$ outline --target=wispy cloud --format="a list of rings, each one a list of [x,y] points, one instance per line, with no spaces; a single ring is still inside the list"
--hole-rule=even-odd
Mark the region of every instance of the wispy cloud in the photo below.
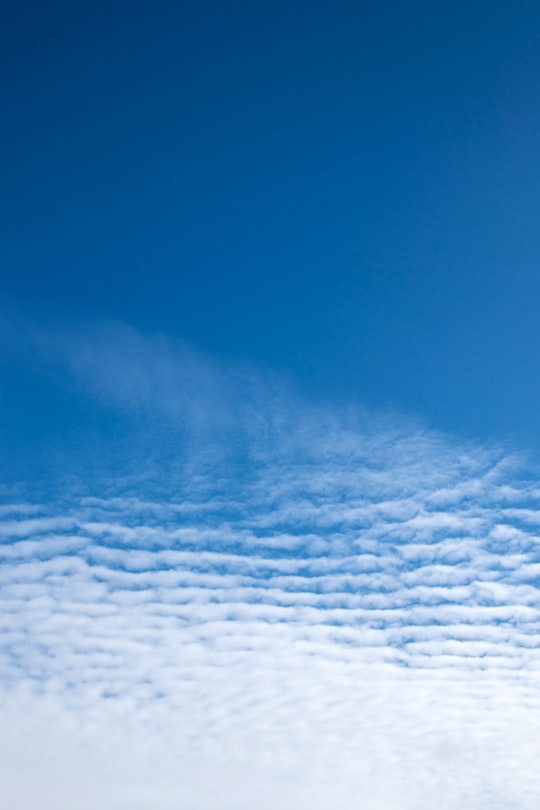
[[[72,459],[65,486],[43,505],[28,499],[2,505],[0,529],[2,760],[11,808],[33,808],[38,784],[41,807],[168,808],[334,807],[382,810],[432,807],[466,810],[539,806],[540,622],[539,484],[524,472],[524,461],[503,448],[456,441],[408,420],[308,405],[274,377],[245,368],[218,366],[187,348],[113,327],[55,339],[55,361],[105,408],[117,409],[132,426],[131,455],[115,475],[90,477],[82,459]],[[32,789],[16,776],[25,767],[32,770]]]

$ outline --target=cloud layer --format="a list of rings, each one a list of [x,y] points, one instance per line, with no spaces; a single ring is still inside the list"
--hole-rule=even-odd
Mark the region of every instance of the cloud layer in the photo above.
[[[540,796],[538,723],[540,719],[539,484],[524,474],[522,460],[502,449],[455,441],[407,421],[306,405],[274,379],[246,369],[218,367],[187,348],[143,338],[124,328],[48,342],[45,348],[86,393],[130,427],[129,455],[114,472],[92,475],[73,457],[64,485],[39,503],[19,486],[14,503],[7,488],[0,514],[0,666],[3,775],[14,810],[39,807],[170,808],[334,807],[385,810],[431,807],[466,810],[537,807]]]

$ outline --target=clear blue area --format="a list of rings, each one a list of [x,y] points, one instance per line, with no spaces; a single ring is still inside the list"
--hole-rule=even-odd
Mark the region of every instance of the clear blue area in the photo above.
[[[5,308],[52,319],[124,320],[145,332],[161,331],[185,339],[216,356],[239,357],[288,371],[313,398],[359,401],[421,415],[437,427],[475,436],[514,437],[524,446],[540,449],[540,270],[540,6],[536,3],[271,2],[29,3],[23,1],[4,8],[0,44],[2,112],[0,267]],[[54,421],[68,392],[52,394],[45,370],[22,370],[12,358],[2,371],[11,394],[3,397],[4,441],[38,426],[34,403],[45,403],[38,419]]]

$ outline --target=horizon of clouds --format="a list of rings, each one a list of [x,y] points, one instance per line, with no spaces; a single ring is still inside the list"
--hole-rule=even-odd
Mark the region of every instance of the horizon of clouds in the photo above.
[[[540,797],[538,722],[540,707],[540,550],[540,478],[524,456],[502,445],[460,440],[425,427],[410,418],[308,402],[277,374],[214,359],[162,336],[146,337],[125,326],[111,324],[69,330],[27,329],[29,347],[75,397],[95,402],[103,416],[93,453],[106,456],[98,468],[79,433],[57,452],[65,466],[35,498],[28,484],[5,485],[0,510],[0,690],[0,768],[13,809],[67,807],[118,809],[295,807],[299,806],[401,810],[438,805],[443,809],[536,808]]]

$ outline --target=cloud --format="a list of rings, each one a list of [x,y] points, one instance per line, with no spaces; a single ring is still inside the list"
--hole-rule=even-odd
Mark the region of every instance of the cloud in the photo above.
[[[410,420],[307,404],[274,376],[213,361],[163,338],[145,338],[122,326],[51,338],[42,349],[90,397],[131,425],[122,465],[96,475],[83,454],[63,449],[68,462],[63,483],[56,476],[39,504],[19,485],[12,504],[6,487],[0,514],[0,763],[10,808],[34,808],[171,808],[321,807],[414,810],[435,804],[444,809],[537,808],[540,795],[538,721],[540,709],[539,485],[521,457],[503,448],[456,441]]]

